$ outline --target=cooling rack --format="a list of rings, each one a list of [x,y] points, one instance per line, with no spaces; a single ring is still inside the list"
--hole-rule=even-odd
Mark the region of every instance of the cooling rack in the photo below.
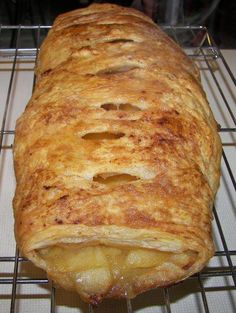
[[[0,25],[0,121],[1,125],[0,140],[0,274],[0,311],[13,313],[50,312],[64,313],[75,312],[104,313],[108,312],[169,313],[220,312],[231,313],[236,312],[236,218],[236,183],[235,179],[236,161],[236,99],[235,92],[236,80],[223,55],[216,45],[205,27],[197,26],[174,27],[168,26],[163,26],[164,30],[183,47],[186,52],[197,64],[201,72],[202,82],[216,119],[219,124],[219,130],[223,145],[222,172],[221,185],[213,209],[213,232],[216,248],[216,252],[209,264],[202,272],[193,276],[181,283],[167,288],[157,289],[143,294],[132,300],[122,301],[105,301],[97,309],[82,303],[76,295],[55,289],[42,270],[36,268],[31,263],[21,256],[15,244],[13,232],[12,201],[15,186],[12,156],[12,146],[14,138],[14,127],[16,119],[21,113],[30,97],[34,86],[34,68],[41,42],[46,35],[50,26],[6,26]]]

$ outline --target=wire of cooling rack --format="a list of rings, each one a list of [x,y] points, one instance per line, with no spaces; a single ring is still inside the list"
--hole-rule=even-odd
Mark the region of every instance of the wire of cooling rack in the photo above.
[[[236,192],[236,183],[233,173],[231,169],[231,167],[229,163],[225,153],[224,150],[223,151],[222,155],[227,168],[229,174],[235,190]]]
[[[11,313],[15,311],[16,292],[17,282],[18,270],[19,260],[18,262],[19,255],[19,251],[17,247],[16,248],[15,257],[14,268],[13,281],[12,285],[11,300],[11,304],[10,311]]]
[[[216,210],[214,206],[213,209],[213,211],[214,217],[216,221],[218,229],[221,239],[224,249],[229,266],[235,286],[236,286],[236,274],[232,261],[227,245],[225,238],[220,221]]]
[[[7,92],[7,96],[5,105],[4,110],[2,122],[1,128],[0,139],[0,153],[1,155],[3,139],[5,127],[7,115],[10,99],[11,92],[12,88],[13,79],[15,71],[17,57],[18,47],[19,47],[20,35],[21,28],[19,26],[18,30],[17,35],[16,47],[14,53],[14,57],[11,74],[8,91]],[[1,32],[1,27],[0,30]]]
[[[206,55],[203,49],[201,47],[200,49],[201,51],[207,65],[207,66],[209,69],[213,79],[220,93],[225,105],[226,105],[228,111],[235,125],[236,125],[236,119],[225,96],[223,91],[214,73],[214,72],[211,67],[209,63],[209,61],[206,57]]]
[[[171,313],[170,298],[169,292],[169,288],[164,288],[163,290],[165,303],[166,311],[166,313]]]
[[[198,279],[198,280],[200,288],[202,300],[204,308],[204,311],[207,313],[209,313],[209,310],[207,298],[203,283],[202,280],[200,272],[198,275],[197,273]]]
[[[212,66],[212,62],[216,60],[221,60],[233,84],[236,85],[236,81],[230,69],[223,56],[205,27],[199,26],[181,26],[177,27],[167,26],[162,27],[178,44],[187,49],[187,53],[191,58],[204,61],[206,68],[210,74],[215,87],[218,91],[220,96],[234,126],[222,127],[219,131],[222,133],[232,134],[236,132],[236,118],[231,105],[228,101]],[[6,129],[7,121],[9,110],[10,98],[14,87],[13,82],[16,71],[17,62],[24,60],[36,60],[41,41],[50,27],[51,26],[41,26],[37,25],[31,26],[8,26],[0,25],[0,37],[6,31],[11,32],[15,32],[14,38],[16,38],[15,47],[0,46],[0,58],[10,60],[12,65],[8,89],[2,117],[0,137],[0,157],[3,150],[8,146],[4,144],[4,136],[14,135],[14,129]],[[235,290],[236,282],[236,269],[232,259],[236,254],[236,249],[229,249],[224,232],[224,228],[215,207],[213,207],[213,213],[222,245],[223,249],[215,252],[215,257],[226,257],[227,262],[227,266],[218,266],[211,268],[206,268],[200,273],[194,275],[187,280],[193,280],[197,282],[203,308],[203,312],[208,313],[210,312],[207,288],[204,286],[206,278],[227,277],[231,277],[234,284],[228,287]],[[30,284],[34,285],[39,284],[47,286],[50,293],[50,305],[49,312],[52,313],[56,312],[57,304],[57,291],[49,281],[45,278],[22,278],[18,276],[19,265],[24,264],[30,264],[27,260],[19,255],[17,247],[15,256],[10,256],[0,255],[0,265],[3,263],[10,263],[15,264],[11,278],[4,278],[0,275],[0,285],[12,285],[10,306],[8,312],[12,313],[16,312],[16,302],[18,302],[17,286]],[[175,312],[172,303],[172,287],[162,289],[164,308],[166,313]],[[232,185],[236,191],[235,176],[231,164],[223,148],[223,159]],[[36,40],[31,40],[31,46],[26,46],[22,45],[22,31],[28,31],[26,30],[35,32]],[[131,300],[126,300],[126,312],[130,313],[134,312],[133,305]],[[182,43],[182,32],[189,32],[189,41]],[[87,309],[89,313],[97,312],[90,304]],[[200,33],[200,40],[196,40]],[[33,83],[33,89],[35,82],[35,77]],[[36,41],[36,46],[32,44]]]
[[[53,287],[53,283],[51,286],[51,290],[50,303],[50,313],[56,312],[55,311],[55,288]]]

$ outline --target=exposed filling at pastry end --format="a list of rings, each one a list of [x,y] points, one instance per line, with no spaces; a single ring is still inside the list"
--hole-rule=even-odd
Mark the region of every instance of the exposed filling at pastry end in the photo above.
[[[132,287],[140,276],[149,274],[165,263],[170,262],[183,269],[187,269],[192,266],[196,259],[197,253],[190,250],[181,253],[165,252],[143,248],[128,248],[112,247],[101,245],[86,247],[81,247],[74,245],[65,246],[61,245],[41,249],[37,251],[39,257],[43,259],[47,264],[48,273],[50,273],[50,276],[66,275],[66,279],[70,281],[70,284],[83,298],[88,296],[109,294],[112,289],[117,288],[124,291],[127,297],[131,298],[135,296]]]

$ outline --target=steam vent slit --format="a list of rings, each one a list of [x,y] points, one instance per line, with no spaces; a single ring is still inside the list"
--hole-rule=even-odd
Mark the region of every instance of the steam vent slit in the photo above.
[[[119,139],[125,136],[125,134],[121,132],[90,132],[92,133],[88,133],[81,137],[85,140],[114,140]]]
[[[120,185],[126,183],[128,183],[139,180],[140,179],[139,177],[124,173],[112,173],[106,172],[108,173],[100,173],[93,177],[93,181],[101,184],[113,187],[114,186]]]
[[[116,66],[104,69],[97,72],[96,75],[112,75],[122,73],[124,73],[135,69],[139,69],[140,67],[136,65],[123,65],[119,66]]]
[[[107,103],[102,105],[101,104],[101,109],[102,108],[107,111],[117,110],[124,111],[140,111],[141,109],[135,105],[127,103],[117,104],[111,103]]]

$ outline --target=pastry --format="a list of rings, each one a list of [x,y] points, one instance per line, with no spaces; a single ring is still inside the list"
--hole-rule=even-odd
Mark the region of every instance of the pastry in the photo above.
[[[161,286],[171,285],[201,270],[213,255],[214,249],[211,232],[212,205],[219,184],[220,170],[221,146],[216,123],[200,83],[200,77],[198,69],[179,47],[146,16],[135,10],[109,4],[94,4],[88,7],[63,14],[58,17],[41,47],[36,68],[37,81],[35,90],[24,112],[17,122],[14,146],[14,161],[17,184],[14,200],[15,230],[16,240],[22,254],[45,271],[56,284],[66,289],[77,292],[87,302],[97,304],[104,298],[131,298],[144,291]]]

